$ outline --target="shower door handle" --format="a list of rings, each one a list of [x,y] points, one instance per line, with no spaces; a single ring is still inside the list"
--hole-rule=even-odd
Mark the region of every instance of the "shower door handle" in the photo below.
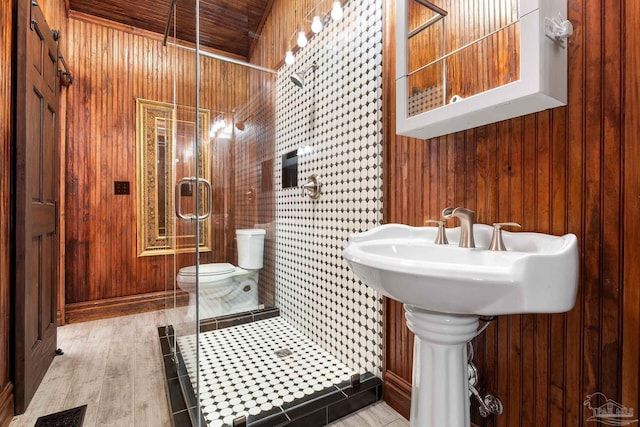
[[[207,219],[211,216],[212,202],[212,187],[208,180],[194,177],[186,177],[179,180],[175,187],[175,211],[177,217],[184,220],[195,221],[196,219],[202,221]],[[206,204],[206,208],[204,214],[198,217],[195,213],[183,213],[181,203],[181,189],[182,185],[187,183],[190,185],[196,184],[197,185],[203,184],[205,190],[204,195]]]
[[[183,184],[187,184],[192,185],[192,183],[196,181],[196,177],[184,177],[177,182],[175,188],[175,210],[176,216],[180,219],[194,221],[196,216],[192,214],[183,214],[181,204],[181,189]]]
[[[197,181],[204,185],[205,191],[206,209],[203,215],[198,220],[204,220],[208,219],[211,215],[212,205],[212,189],[211,185],[209,181],[201,178]]]

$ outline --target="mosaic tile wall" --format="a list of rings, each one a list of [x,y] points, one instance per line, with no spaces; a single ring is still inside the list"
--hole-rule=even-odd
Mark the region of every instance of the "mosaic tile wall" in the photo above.
[[[341,255],[351,233],[368,230],[382,223],[382,117],[381,113],[382,77],[382,0],[352,0],[346,5],[344,18],[337,22],[329,22],[323,31],[312,38],[307,46],[297,52],[295,64],[280,68],[276,84],[276,254],[276,304],[284,318],[351,369],[363,369],[380,376],[381,364],[381,301],[376,293],[356,279]],[[299,161],[298,187],[283,189],[281,185],[282,155],[297,149]],[[312,173],[319,175],[322,185],[322,195],[317,201],[301,195],[300,187]],[[290,79],[291,73],[305,70],[315,62],[318,68],[306,74],[304,88],[294,85]]]

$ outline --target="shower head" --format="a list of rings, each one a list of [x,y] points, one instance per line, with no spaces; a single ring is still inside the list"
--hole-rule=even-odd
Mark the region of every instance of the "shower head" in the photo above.
[[[239,121],[235,123],[236,130],[237,129],[243,131],[245,128],[245,122],[243,121]]]
[[[290,77],[292,82],[297,86],[301,88],[304,86],[304,80],[306,75],[309,71],[316,70],[318,67],[316,63],[314,61],[314,63],[301,73],[300,72],[296,73],[293,73]]]
[[[293,73],[290,77],[292,82],[297,86],[301,88],[304,86],[304,74],[298,73]]]

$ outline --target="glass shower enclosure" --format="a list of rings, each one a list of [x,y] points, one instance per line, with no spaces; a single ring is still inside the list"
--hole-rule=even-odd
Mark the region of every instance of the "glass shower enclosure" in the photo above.
[[[375,46],[371,22],[381,23],[379,2],[348,2],[343,20],[332,22],[327,11],[326,29],[298,53],[297,64],[283,65],[278,72],[225,56],[200,42],[201,13],[214,2],[173,2],[166,46],[172,73],[167,100],[172,110],[163,123],[165,139],[156,151],[164,161],[165,194],[157,194],[172,249],[165,257],[166,325],[160,328],[163,356],[175,424],[224,427],[241,426],[324,425],[382,397],[381,382],[376,376],[379,358],[379,303],[374,294],[349,276],[337,251],[325,248],[329,239],[335,239],[333,245],[342,243],[348,220],[336,225],[336,214],[357,219],[356,209],[380,210],[374,194],[380,186],[367,174],[378,166],[378,129],[376,92],[370,79],[376,75]],[[321,199],[310,201],[300,188],[312,173],[321,173],[325,185]],[[335,154],[350,150],[353,161],[332,162]],[[311,69],[303,87],[290,78]],[[276,256],[276,211],[281,252]],[[350,61],[363,55],[363,45],[372,61]],[[276,308],[276,267],[278,272],[278,304]],[[353,227],[366,227],[366,221],[353,222]]]
[[[226,397],[232,396],[228,388],[246,384],[242,378],[213,374],[224,362],[212,349],[222,347],[205,333],[274,314],[275,284],[275,245],[273,169],[274,148],[273,85],[261,83],[275,81],[274,72],[219,55],[200,43],[200,1],[189,3],[173,1],[165,35],[166,53],[172,66],[171,97],[166,101],[171,107],[171,113],[156,124],[161,141],[157,144],[158,164],[164,167],[158,177],[167,181],[166,190],[156,198],[165,216],[160,220],[171,243],[171,253],[165,256],[165,289],[170,296],[165,305],[166,326],[160,328],[165,364],[172,364],[168,387],[179,387],[182,401],[171,409],[175,420],[189,418],[193,426],[232,425],[234,411],[221,411],[217,419],[207,416],[206,396],[223,391],[227,387]],[[231,351],[238,339],[227,342],[226,351]]]

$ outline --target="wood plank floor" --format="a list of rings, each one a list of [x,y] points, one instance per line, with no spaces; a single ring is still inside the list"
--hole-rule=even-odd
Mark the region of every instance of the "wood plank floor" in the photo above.
[[[159,311],[123,317],[68,325],[58,328],[58,345],[66,354],[55,358],[25,414],[13,418],[11,427],[32,427],[40,416],[87,404],[84,426],[171,426],[166,396],[157,327],[164,323],[163,312]]]
[[[380,401],[355,413],[341,419],[330,425],[332,427],[409,427],[409,422],[385,403],[385,402]]]
[[[164,384],[164,375],[158,337],[157,327],[165,324],[164,312],[159,311],[69,325],[58,328],[58,344],[65,354],[55,358],[26,413],[15,417],[9,427],[32,427],[40,416],[87,404],[84,426],[153,427],[171,426],[170,416]],[[335,427],[408,427],[408,422],[382,401],[331,424]]]

